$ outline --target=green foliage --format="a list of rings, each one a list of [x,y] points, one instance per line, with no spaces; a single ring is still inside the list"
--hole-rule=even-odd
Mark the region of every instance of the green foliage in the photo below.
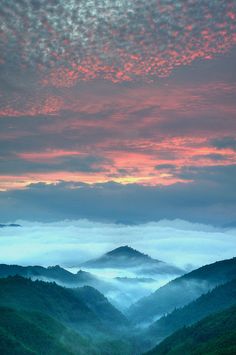
[[[33,351],[29,349],[21,342],[17,341],[17,339],[9,333],[10,332],[5,330],[0,327],[0,353],[6,355],[13,355],[11,354],[18,355],[35,355],[37,354]]]
[[[59,339],[64,339],[62,343],[73,355],[79,352],[69,345],[76,344],[75,339],[78,339],[80,345],[86,346],[86,354],[99,354],[103,355],[120,354],[129,355],[132,353],[130,343],[125,333],[127,330],[127,322],[124,316],[110,304],[106,298],[98,292],[91,288],[73,289],[69,289],[59,286],[54,283],[47,283],[40,281],[35,281],[17,276],[0,279],[0,307],[9,307],[21,312],[37,311],[41,313],[41,317],[37,312],[37,319],[29,320],[43,331],[48,329],[47,334],[56,334],[60,333],[58,324],[63,327],[63,337]],[[47,323],[44,318],[40,319],[46,315],[54,318],[54,323]],[[74,331],[79,332],[86,340],[78,335],[74,335]],[[26,346],[23,341],[22,346]],[[41,342],[44,342],[41,336]],[[33,350],[29,347],[29,351]]]
[[[233,307],[226,310],[203,319],[203,320],[190,327],[185,327],[173,334],[148,353],[146,355],[184,355],[182,354],[191,355],[229,355],[236,354],[236,307]]]
[[[67,355],[111,355],[132,354],[131,349],[128,343],[119,339],[108,337],[100,337],[99,341],[88,340],[65,326],[44,314],[37,312],[29,312],[16,310],[9,308],[0,307],[0,354],[8,355],[30,355],[35,354],[56,355],[60,354]]]
[[[171,335],[149,354],[192,355],[219,355],[235,353],[236,319],[236,311],[233,307],[230,312],[223,313],[203,320],[196,324],[195,323],[208,315],[236,304],[236,280],[232,280],[236,273],[236,258],[200,268],[173,281],[158,290],[148,298],[147,308],[142,307],[137,310],[144,312],[144,316],[151,314],[155,317],[157,309],[162,311],[174,309],[171,313],[163,317],[153,324],[148,331],[137,333],[136,329],[132,328],[124,315],[109,303],[108,299],[92,287],[86,287],[71,289],[59,286],[55,283],[36,281],[19,276],[13,276],[0,279],[0,354],[9,355],[44,355],[68,354],[75,355],[136,355],[141,353],[143,349],[150,349],[150,340],[156,343],[170,334]],[[58,274],[62,272],[58,266],[49,271]],[[173,334],[178,329],[194,323],[192,327],[184,328]],[[175,309],[186,304],[183,308]]]
[[[121,327],[129,324],[124,315],[113,306],[104,295],[92,287],[88,286],[85,286],[80,288],[75,289],[76,294],[79,299],[83,302],[101,319],[106,323],[115,327]]]
[[[232,258],[232,259],[220,261],[209,265],[204,266],[180,277],[172,281],[160,288],[152,294],[142,299],[130,307],[128,314],[129,318],[136,323],[141,322],[151,322],[154,317],[161,316],[172,311],[176,308],[182,307],[191,302],[218,285],[225,283],[235,278],[236,272],[236,258]]]
[[[155,344],[178,329],[184,326],[192,324],[211,314],[216,312],[227,308],[236,304],[236,280],[233,280],[225,284],[218,286],[214,289],[203,295],[194,301],[182,308],[177,309],[172,312],[166,316],[163,317],[151,325],[148,330],[146,336],[152,339]]]
[[[52,355],[63,354],[67,355],[72,354],[86,354],[89,347],[88,343],[78,334],[68,329],[58,322],[51,318],[41,313],[21,311],[8,308],[0,307],[0,354],[39,354]]]
[[[86,304],[83,300],[79,298],[73,289],[69,289],[59,286],[55,283],[47,283],[40,281],[36,281],[34,282],[29,279],[23,278],[19,276],[9,277],[5,279],[0,279],[0,305],[26,310],[32,310],[30,311],[38,310],[38,311],[49,315],[61,322],[70,326],[76,329],[79,329],[83,326],[92,327],[103,328],[102,322],[90,308]]]

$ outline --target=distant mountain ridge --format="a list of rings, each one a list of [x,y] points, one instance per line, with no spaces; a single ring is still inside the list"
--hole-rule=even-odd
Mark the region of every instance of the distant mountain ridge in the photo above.
[[[155,322],[149,327],[145,333],[147,338],[151,338],[154,344],[165,338],[177,330],[185,326],[189,326],[206,317],[211,314],[215,313],[236,305],[236,279],[234,279],[226,283],[218,286],[211,291],[201,296],[192,302],[181,308],[176,309],[172,312],[161,318]]]
[[[9,223],[11,224],[0,224],[0,228],[13,227],[21,227],[21,225],[19,224],[13,223]]]
[[[130,247],[127,245],[125,245],[112,250],[106,253],[106,255],[113,256],[126,256],[130,257],[139,258],[156,262],[160,262],[159,260],[155,260],[146,254],[143,253],[135,249]]]
[[[148,296],[141,299],[130,307],[127,313],[128,317],[135,322],[150,322],[166,313],[170,312],[176,308],[182,307],[191,302],[218,285],[225,283],[235,278],[236,272],[236,258],[232,258],[232,259],[220,261],[212,264],[207,265],[192,271],[171,281]]]
[[[136,303],[127,311],[128,318],[112,305],[106,297],[94,288],[89,286],[75,287],[80,279],[80,285],[89,282],[103,282],[102,278],[98,279],[91,273],[80,270],[75,275],[57,265],[46,268],[39,266],[24,267],[16,265],[0,265],[0,353],[8,355],[34,355],[38,354],[53,355],[63,354],[80,355],[139,355],[162,341],[150,354],[188,355],[211,354],[210,350],[213,343],[213,349],[217,349],[217,344],[228,351],[234,350],[236,333],[234,323],[232,323],[233,329],[227,323],[229,338],[224,329],[221,333],[220,327],[215,327],[215,312],[236,304],[236,257],[204,266],[180,277],[158,288],[155,292]],[[154,282],[154,288],[159,283],[154,279],[140,275],[132,277],[120,277],[112,278],[111,284],[120,285],[121,289],[127,287],[139,292],[142,283]],[[109,258],[127,259],[154,260],[154,265],[161,262],[124,245],[107,253]],[[204,323],[206,315],[211,315],[210,323]],[[198,343],[195,329],[200,332],[200,340]],[[116,293],[118,289],[109,287],[109,292]],[[59,286],[59,282],[63,285],[70,284],[70,288]],[[231,321],[229,312],[226,320]],[[194,324],[191,328],[181,328]],[[201,352],[202,347],[209,352]],[[221,320],[226,318],[220,316],[219,325]],[[200,320],[200,327],[195,323]],[[133,302],[136,297],[133,293]],[[221,334],[224,339],[221,343]],[[155,321],[158,316],[162,318]],[[152,325],[148,326],[153,319]]]
[[[90,260],[79,265],[83,268],[93,269],[94,268],[107,268],[120,269],[124,268],[129,269],[138,269],[141,273],[146,274],[151,274],[155,275],[162,274],[174,274],[178,275],[183,274],[183,270],[159,260],[151,258],[151,257],[132,248],[127,245],[125,245],[108,252],[98,258]]]
[[[34,280],[39,280],[49,282],[55,282],[59,285],[71,288],[77,287],[90,286],[96,289],[108,297],[111,302],[120,309],[123,309],[129,306],[132,302],[132,298],[130,295],[130,284],[134,285],[138,283],[138,280],[132,279],[131,280],[127,279],[123,281],[115,278],[110,281],[101,277],[98,277],[91,273],[86,271],[80,270],[75,274],[58,266],[51,266],[46,268],[41,266],[24,266],[0,264],[0,278],[17,275]],[[125,289],[124,285],[128,285]]]
[[[145,262],[153,264],[161,263],[161,261],[153,259],[149,256],[138,251],[126,245],[127,246],[122,246],[112,250],[106,253],[99,258],[90,260],[82,264],[82,266],[94,268],[121,267],[137,267],[139,262]]]
[[[76,286],[80,286],[84,283],[93,281],[97,278],[95,276],[87,272],[80,270],[75,274],[68,271],[58,265],[54,266],[50,266],[46,268],[41,266],[24,266],[14,265],[0,264],[0,278],[9,276],[13,276],[18,275],[24,277],[35,279],[39,279],[43,280],[44,278],[50,281],[56,281],[57,283],[66,285],[68,284]]]

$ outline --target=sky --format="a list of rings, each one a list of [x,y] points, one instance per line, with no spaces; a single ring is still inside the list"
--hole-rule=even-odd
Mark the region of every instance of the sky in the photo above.
[[[236,225],[236,69],[236,0],[230,0],[99,0],[0,0],[0,223],[21,219],[30,221],[49,222],[67,219],[84,219],[104,223],[120,223],[132,225],[178,219],[218,226]]]

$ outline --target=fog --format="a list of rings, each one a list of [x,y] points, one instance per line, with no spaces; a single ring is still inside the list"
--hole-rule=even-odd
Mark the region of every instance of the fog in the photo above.
[[[189,270],[196,267],[222,259],[230,258],[236,255],[236,229],[221,229],[208,225],[196,224],[180,220],[169,221],[167,220],[131,226],[127,225],[92,222],[88,220],[67,220],[50,223],[34,222],[16,220],[11,223],[19,223],[22,227],[8,227],[0,229],[0,262],[9,264],[32,265],[41,265],[46,266],[58,264],[71,270],[79,268],[80,263],[100,255],[116,247],[123,245],[128,245],[155,258]],[[122,275],[112,273],[113,277]]]
[[[195,224],[179,220],[171,221],[163,220],[159,222],[136,225],[109,224],[94,222],[87,220],[78,220],[74,221],[68,220],[49,223],[22,221],[13,221],[22,227],[6,227],[0,229],[0,263],[24,265],[40,265],[44,266],[59,265],[74,273],[80,270],[80,264],[89,259],[99,257],[104,253],[122,245],[128,245],[155,258],[177,266],[187,271],[214,261],[230,258],[236,255],[236,229],[221,229],[208,225]],[[98,278],[94,281],[85,283],[95,287],[107,297],[119,309],[124,310],[140,298],[148,295],[171,280],[180,275],[161,273],[152,275],[142,274],[139,269],[133,268],[126,269],[108,268],[87,269],[84,265],[83,270],[90,272]]]

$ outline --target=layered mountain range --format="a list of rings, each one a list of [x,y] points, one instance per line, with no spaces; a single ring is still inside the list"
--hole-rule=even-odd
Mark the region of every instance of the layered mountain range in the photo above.
[[[38,266],[0,265],[0,354],[48,354],[129,355],[139,355],[147,351],[151,354],[208,354],[209,348],[215,349],[218,345],[229,351],[236,350],[235,337],[236,275],[236,258],[221,261],[201,267],[186,274],[181,269],[150,257],[127,246],[123,246],[82,264],[77,272],[73,273],[59,266],[47,267]],[[106,276],[106,270],[111,269],[127,271],[127,276],[101,277],[103,271]],[[130,270],[151,270],[145,277],[143,273],[130,277]],[[158,285],[159,275],[171,277],[164,285]],[[121,300],[126,304],[128,295],[131,306],[127,308],[122,305]],[[154,293],[151,286],[157,285]],[[98,268],[100,271],[99,278],[96,273]],[[94,270],[94,274],[85,270]],[[222,327],[227,320],[227,327]]]
[[[115,305],[124,309],[128,308],[133,302],[155,290],[161,283],[163,278],[169,280],[184,273],[184,271],[176,267],[150,257],[128,246],[122,246],[104,254],[100,258],[87,261],[79,266],[79,269],[75,274],[57,265],[48,267],[36,266],[24,266],[0,264],[0,277],[19,275],[25,277],[31,278],[32,280],[53,281],[62,286],[75,287],[89,286],[94,287],[104,294]],[[119,277],[119,273],[130,276]],[[108,273],[112,271],[113,276],[111,278]]]

